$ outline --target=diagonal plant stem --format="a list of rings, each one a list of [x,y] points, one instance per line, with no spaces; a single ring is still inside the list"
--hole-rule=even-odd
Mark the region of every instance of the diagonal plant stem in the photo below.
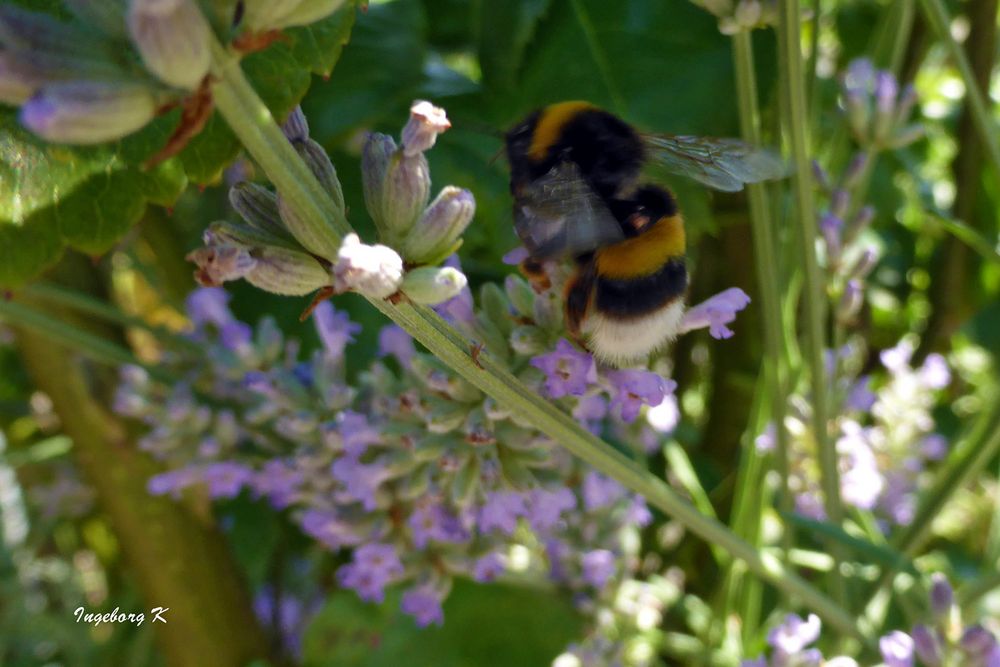
[[[616,480],[686,526],[692,532],[746,563],[747,569],[785,593],[797,597],[841,632],[870,642],[870,638],[852,615],[774,558],[767,557],[716,520],[703,515],[650,472],[580,426],[570,415],[538,396],[487,354],[480,355],[476,363],[470,353],[470,342],[429,308],[402,302],[396,305],[372,298],[370,302],[457,373],[505,406],[529,420],[537,429],[598,470]],[[351,228],[284,137],[264,104],[244,77],[235,59],[217,44],[214,49],[216,82],[213,91],[217,108],[247,150],[303,220],[339,238]]]
[[[826,374],[824,360],[827,293],[816,255],[818,231],[812,185],[812,175],[807,133],[808,126],[801,46],[801,20],[799,0],[780,0],[779,45],[786,81],[782,89],[785,99],[785,129],[791,150],[794,171],[792,175],[795,210],[798,220],[798,235],[805,282],[803,307],[805,315],[806,352],[810,367],[812,402],[812,424],[818,450],[825,510],[830,521],[838,526],[842,524],[844,515],[841,500],[836,451],[828,433]],[[847,596],[846,583],[835,568],[833,575],[836,597],[842,604],[846,604]],[[844,550],[833,544],[834,555],[839,563]]]
[[[952,61],[958,69],[964,84],[973,122],[984,145],[998,177],[1000,177],[1000,130],[992,119],[986,96],[980,88],[974,71],[965,52],[951,35],[949,27],[951,23],[947,10],[941,0],[920,0],[922,13],[936,35],[946,48]]]

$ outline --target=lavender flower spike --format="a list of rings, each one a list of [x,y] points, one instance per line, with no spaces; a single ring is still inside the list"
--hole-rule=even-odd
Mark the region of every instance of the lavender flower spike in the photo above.
[[[748,295],[739,288],[730,288],[711,297],[705,301],[687,310],[680,326],[680,332],[684,333],[697,329],[709,327],[712,338],[719,339],[726,339],[733,336],[734,332],[726,326],[735,320],[736,313],[744,309],[751,301]]]

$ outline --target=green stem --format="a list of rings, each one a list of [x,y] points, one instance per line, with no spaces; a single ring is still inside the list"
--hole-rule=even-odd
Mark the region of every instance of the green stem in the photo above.
[[[782,351],[785,346],[781,310],[781,291],[777,254],[777,244],[772,224],[770,205],[765,186],[758,184],[749,184],[747,188],[750,205],[750,216],[764,324],[765,359],[764,371],[771,408],[771,418],[776,432],[776,466],[782,482],[779,499],[782,512],[792,512],[792,495],[788,487],[789,477],[788,437],[784,428],[786,393],[783,380],[784,356]],[[758,145],[762,144],[758,101],[751,36],[750,32],[738,32],[732,39],[741,130],[742,137],[751,144]],[[786,555],[792,544],[792,528],[787,526],[783,533],[783,544]]]
[[[947,10],[941,0],[919,0],[925,18],[938,38],[945,46],[951,59],[958,69],[966,90],[966,94],[973,121],[983,144],[994,167],[996,176],[1000,178],[1000,133],[990,114],[985,96],[978,83],[968,56],[958,43],[951,36],[949,27],[951,23]]]
[[[794,170],[792,177],[798,223],[798,236],[805,281],[804,299],[806,346],[810,368],[812,396],[812,424],[817,444],[826,512],[830,522],[840,526],[844,515],[841,500],[836,451],[828,433],[826,376],[824,360],[825,347],[826,293],[816,254],[818,231],[813,194],[812,175],[806,131],[808,122],[802,69],[800,8],[798,0],[780,0],[779,42],[787,80],[783,92],[786,96],[786,131],[791,148]],[[837,599],[843,604],[847,600],[846,583],[836,570],[833,575]],[[840,561],[841,549],[834,544],[835,556]]]
[[[538,396],[487,354],[480,355],[477,363],[471,356],[470,342],[428,308],[405,303],[395,304],[370,298],[372,304],[395,322],[457,373],[513,412],[520,414],[542,432],[596,469],[613,478],[686,526],[690,531],[745,562],[749,570],[787,594],[796,596],[843,633],[863,639],[867,636],[852,616],[817,589],[773,559],[764,556],[718,521],[704,516],[650,472],[580,426],[572,417]],[[324,211],[336,210],[326,193],[290,147],[248,82],[227,53],[215,55],[230,64],[217,67],[218,81],[214,89],[217,108],[246,148],[302,219],[309,221],[319,229],[322,224],[334,228],[341,235],[350,230],[341,214],[331,224],[323,221]],[[282,189],[287,185],[293,189],[291,196]]]

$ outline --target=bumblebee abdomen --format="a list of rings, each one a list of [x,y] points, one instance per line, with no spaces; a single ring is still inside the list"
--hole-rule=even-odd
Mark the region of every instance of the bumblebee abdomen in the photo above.
[[[631,278],[612,278],[602,275],[599,270],[595,281],[594,308],[598,312],[615,319],[628,319],[643,316],[662,308],[675,301],[681,300],[688,286],[688,278],[684,258],[676,257],[668,260],[656,271],[647,275]]]

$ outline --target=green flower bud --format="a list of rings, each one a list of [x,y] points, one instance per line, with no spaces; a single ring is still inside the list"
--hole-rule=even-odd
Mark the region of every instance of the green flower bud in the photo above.
[[[310,139],[300,142],[296,142],[294,147],[320,183],[329,194],[340,211],[345,211],[345,203],[342,190],[335,167],[326,152],[321,145]]]
[[[453,479],[450,494],[451,499],[458,507],[467,507],[475,498],[476,492],[480,485],[480,467],[478,458],[474,457],[470,457],[468,462],[461,466]]]
[[[303,252],[272,246],[255,248],[252,254],[257,263],[245,277],[248,282],[266,291],[282,295],[301,296],[330,285],[330,276],[327,270],[312,256]]]
[[[443,302],[457,295],[467,285],[467,278],[458,270],[451,267],[423,267],[408,271],[402,281],[401,290],[414,302],[427,305],[435,305]]]
[[[416,500],[426,495],[430,487],[432,468],[432,464],[426,464],[419,469],[407,475],[401,477],[399,484],[395,487],[394,491],[397,496],[403,500],[410,501]]]
[[[308,122],[300,106],[296,105],[290,112],[281,126],[282,131],[288,140],[294,144],[298,142],[305,142],[309,137],[309,129]]]
[[[259,229],[248,225],[226,221],[217,221],[212,223],[204,233],[203,238],[205,244],[210,246],[214,245],[231,244],[241,245],[251,248],[272,245],[294,250],[300,249],[298,245],[286,237],[280,237],[273,234],[268,231]]]
[[[208,24],[194,0],[131,0],[127,19],[129,34],[147,68],[160,79],[169,85],[193,91],[198,87],[208,72],[211,58],[209,45],[210,31]]]
[[[501,472],[505,481],[517,490],[527,490],[536,485],[536,481],[533,475],[523,463],[520,459],[520,452],[517,452],[505,446],[498,446],[497,451],[501,466]]]
[[[155,116],[157,105],[152,91],[144,86],[114,84],[103,82],[73,81],[48,85],[21,107],[20,121],[32,131],[48,141],[78,144],[94,144],[118,139],[141,128]]]
[[[244,181],[232,186],[229,191],[229,200],[231,205],[244,220],[252,227],[268,234],[290,241],[295,241],[282,223],[278,208],[278,201],[276,195],[265,187],[255,183]]]
[[[73,26],[56,20],[47,14],[32,12],[9,3],[0,6],[0,46],[7,50],[34,53],[51,53],[83,57],[87,56],[99,59],[114,55],[100,35],[89,34]]]
[[[340,241],[331,233],[321,231],[317,232],[314,227],[301,219],[295,211],[279,193],[277,200],[280,217],[287,228],[301,244],[316,255],[329,259],[335,258],[340,247]],[[308,139],[303,142],[295,142],[294,146],[304,161],[333,199],[339,210],[344,211],[343,193],[332,162],[318,143]]]
[[[103,60],[85,56],[36,51],[0,51],[0,100],[12,104],[19,105],[25,102],[41,88],[49,83],[84,79],[90,81],[122,82],[129,76],[110,60]]]
[[[504,287],[508,298],[519,316],[525,318],[533,318],[534,314],[534,303],[536,294],[528,282],[521,277],[513,274],[506,277]]]
[[[510,306],[502,289],[494,283],[485,283],[480,290],[480,297],[481,311],[487,316],[494,327],[505,337],[509,335],[513,329],[514,325],[510,310]]]
[[[515,328],[511,333],[509,339],[511,348],[518,354],[526,356],[534,356],[548,351],[551,347],[548,342],[548,338],[544,331],[533,325],[523,325]]]
[[[463,424],[468,413],[468,406],[451,401],[431,397],[429,401],[429,408],[426,418],[426,427],[431,433],[442,434],[453,431]]]
[[[362,155],[362,173],[366,205],[383,241],[393,245],[398,244],[398,240],[405,237],[427,205],[430,191],[430,174],[426,158],[421,154],[406,156],[402,150],[396,148],[392,139],[384,135],[372,134],[366,143]]]
[[[434,264],[455,252],[461,236],[473,218],[475,211],[475,199],[470,191],[447,185],[437,196],[403,240],[402,255],[409,262],[416,264]]]

